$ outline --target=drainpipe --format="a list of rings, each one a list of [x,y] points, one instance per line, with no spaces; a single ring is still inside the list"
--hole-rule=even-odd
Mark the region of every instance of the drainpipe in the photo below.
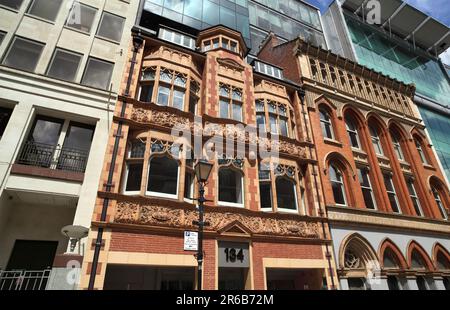
[[[88,290],[92,290],[94,289],[99,257],[102,245],[102,240],[104,228],[100,227],[98,230],[97,236],[94,247],[94,253],[90,275]],[[120,141],[122,137],[123,122],[119,121],[116,135],[114,145],[107,183],[105,187],[106,192],[111,192],[115,165]],[[129,97],[131,84],[136,61],[137,54],[144,40],[139,35],[133,34],[133,54],[131,62],[129,74],[127,79],[127,83],[124,95]],[[102,222],[106,221],[107,212],[110,200],[109,198],[104,198],[100,220]],[[121,119],[125,116],[126,107],[127,105],[126,100],[123,100],[120,115]]]
[[[305,96],[306,94],[304,90],[299,91],[299,96],[301,100],[301,105],[307,139],[310,143],[312,140],[309,134],[307,123],[306,113],[305,108]],[[328,263],[329,272],[331,280],[332,289],[336,289],[336,285],[334,280],[334,276],[333,265],[331,261],[331,256],[328,244],[325,244],[326,252],[326,256]],[[327,236],[326,231],[324,217],[326,215],[326,211],[324,211],[320,199],[318,199],[319,209],[319,213],[321,220],[322,230],[323,236]],[[320,193],[319,193],[317,176],[318,174],[315,167],[313,167],[313,173],[314,183],[316,194],[318,198],[320,197]],[[313,158],[313,152],[309,146],[310,158]],[[318,158],[316,150],[316,158]]]

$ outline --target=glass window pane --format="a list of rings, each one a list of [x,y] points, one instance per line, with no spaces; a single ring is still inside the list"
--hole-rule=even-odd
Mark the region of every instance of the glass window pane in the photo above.
[[[18,10],[19,10],[23,2],[23,0],[0,0],[0,4],[13,9]]]
[[[58,141],[63,122],[62,120],[41,116],[37,116],[33,129],[28,138],[28,141],[32,142],[45,144],[50,145],[56,145]]]
[[[173,97],[174,95],[173,102],[173,107],[178,109],[180,110],[184,110],[184,102],[185,92],[180,90],[174,90],[174,92]]]
[[[235,12],[227,8],[220,6],[220,24],[222,24],[233,29],[237,28],[236,27],[236,17]]]
[[[219,170],[219,201],[223,202],[236,203],[242,203],[242,177],[239,172],[229,169],[223,168]]]
[[[262,131],[266,131],[265,119],[265,115],[263,114],[257,114],[256,118],[257,124],[257,126],[258,130]]]
[[[199,1],[197,0],[185,0],[184,9],[184,14],[190,17],[195,18],[199,20],[201,20],[202,16],[202,10],[201,5],[199,8]]]
[[[64,148],[72,148],[87,151],[91,150],[90,149],[95,127],[91,126],[85,125],[71,122],[69,128],[65,137],[64,144],[63,143]]]
[[[206,24],[212,25],[217,24],[217,21],[219,21],[220,7],[216,4],[208,0],[203,0],[203,22],[208,23]]]
[[[55,21],[57,15],[61,6],[62,0],[33,0],[31,4],[28,9],[27,13],[36,16],[46,19],[46,20]]]
[[[89,86],[102,89],[108,89],[110,82],[114,65],[111,63],[99,60],[93,58],[89,58],[87,66],[82,82],[83,85]]]
[[[335,203],[337,204],[344,205],[346,204],[345,201],[343,187],[341,183],[332,182],[333,196],[334,194]]]
[[[189,112],[196,114],[197,112],[197,108],[198,100],[199,100],[197,96],[191,94],[189,100]]]
[[[34,71],[39,60],[44,44],[39,43],[17,37],[15,37],[13,43],[10,48],[7,55],[3,61],[3,65],[9,66],[27,71]]]
[[[288,134],[288,129],[287,120],[283,118],[280,118],[280,133],[282,136],[286,136],[287,138]]]
[[[270,132],[274,134],[278,134],[277,117],[273,115],[271,115],[269,116],[270,126]]]
[[[3,135],[12,113],[12,109],[8,109],[6,108],[0,107],[0,140]]]
[[[192,173],[186,173],[185,176],[185,183],[184,194],[184,198],[189,199],[190,199],[194,198],[193,191],[193,185],[194,177]]]
[[[272,203],[271,184],[269,183],[260,183],[260,195],[261,209],[272,209]]]
[[[73,82],[75,80],[78,69],[81,59],[81,55],[73,53],[58,49],[56,49],[54,56],[47,73],[48,76],[63,80],[69,81]]]
[[[146,102],[150,102],[152,101],[152,97],[154,85],[155,84],[151,83],[149,84],[144,84],[141,86],[140,95],[139,101]]]
[[[178,178],[178,165],[176,161],[172,159],[165,157],[153,157],[150,162],[150,166],[148,182],[147,191],[175,195],[177,194]]]
[[[167,87],[163,86],[159,86],[158,90],[158,94],[157,103],[158,104],[162,106],[168,106],[169,100],[170,89]]]
[[[129,164],[127,168],[128,172],[126,185],[125,187],[125,191],[130,192],[139,192],[141,187],[142,175],[143,165],[142,163],[138,163],[136,164]]]
[[[291,181],[284,178],[277,178],[276,183],[277,201],[279,210],[280,209],[298,210],[297,209],[297,205],[295,191],[295,184]]]
[[[233,103],[232,108],[233,115],[233,119],[237,121],[242,121],[242,105],[240,104]]]
[[[75,2],[69,14],[69,16],[66,22],[66,26],[85,32],[90,33],[97,9],[90,7],[86,5]]]
[[[102,18],[100,25],[97,32],[97,35],[106,38],[119,42],[121,40],[125,19],[121,17],[111,14],[107,12],[104,12]]]
[[[228,102],[224,100],[220,100],[220,118],[229,118],[229,106]]]

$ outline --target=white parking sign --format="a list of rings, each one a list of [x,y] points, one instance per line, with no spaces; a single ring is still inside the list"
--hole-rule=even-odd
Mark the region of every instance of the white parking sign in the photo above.
[[[184,234],[184,250],[187,251],[197,251],[198,249],[198,232],[185,231]]]

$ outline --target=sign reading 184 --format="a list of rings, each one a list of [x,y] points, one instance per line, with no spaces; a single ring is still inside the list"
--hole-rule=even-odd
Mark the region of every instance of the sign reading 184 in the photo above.
[[[225,248],[224,250],[226,261],[229,262],[233,263],[237,261],[244,262],[245,257],[244,256],[244,252],[242,248],[241,249],[229,248]]]

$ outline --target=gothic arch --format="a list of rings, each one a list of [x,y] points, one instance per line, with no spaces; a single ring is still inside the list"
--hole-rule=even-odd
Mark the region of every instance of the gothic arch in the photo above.
[[[349,161],[341,154],[335,151],[333,151],[325,155],[323,164],[324,164],[325,175],[327,173],[330,163],[336,163],[339,168],[343,170],[343,172],[350,172],[349,176],[350,176],[355,179],[356,173]]]
[[[423,266],[427,269],[425,270],[432,271],[435,269],[433,264],[431,260],[426,252],[420,244],[418,244],[415,240],[411,240],[407,248],[407,262],[410,269],[414,269],[412,266],[412,256],[415,251],[421,258],[425,266]]]
[[[446,270],[446,271],[450,270],[450,254],[441,244],[436,242],[433,247],[432,257],[435,267],[437,270]],[[447,261],[443,263],[446,267],[443,269],[440,266],[439,261],[442,257],[444,259]],[[441,254],[442,256],[438,255]]]
[[[357,233],[350,234],[342,240],[339,252],[339,268],[348,270],[351,269],[364,269],[370,263],[374,261],[378,262],[378,258],[376,252],[367,240],[363,236]],[[350,261],[349,254],[353,255],[355,257]],[[353,266],[350,264],[353,263]]]
[[[384,263],[384,256],[386,251],[390,249],[391,253],[395,254],[395,258],[397,262],[400,269],[405,270],[409,267],[401,251],[396,244],[389,239],[390,238],[386,238],[380,245],[379,250],[379,254],[380,264],[382,268],[385,268]]]

